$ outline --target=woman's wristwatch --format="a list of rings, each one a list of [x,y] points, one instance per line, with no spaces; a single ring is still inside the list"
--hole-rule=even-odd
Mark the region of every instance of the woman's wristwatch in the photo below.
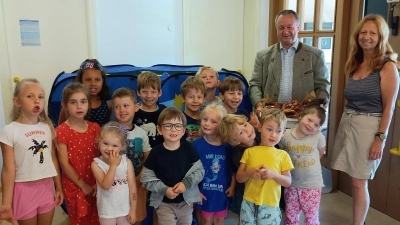
[[[381,132],[377,132],[375,135],[375,137],[379,137],[381,140],[385,140],[387,137],[387,135],[385,133]]]

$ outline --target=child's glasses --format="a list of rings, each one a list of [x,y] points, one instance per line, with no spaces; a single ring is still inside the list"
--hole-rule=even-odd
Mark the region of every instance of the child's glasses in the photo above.
[[[182,125],[184,124],[179,123],[175,124],[167,123],[163,124],[160,125],[163,126],[165,130],[169,131],[170,130],[171,130],[174,126],[177,131],[178,131],[182,130],[184,126]]]

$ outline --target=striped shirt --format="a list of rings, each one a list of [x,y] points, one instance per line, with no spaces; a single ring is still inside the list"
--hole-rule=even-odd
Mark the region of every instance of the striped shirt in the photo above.
[[[292,96],[293,76],[293,62],[295,53],[298,46],[298,39],[293,45],[293,46],[288,49],[288,51],[284,48],[283,48],[281,43],[280,45],[281,50],[282,72],[280,80],[280,89],[279,93],[278,102],[283,103],[284,103],[288,102],[292,100]]]
[[[344,90],[344,95],[348,102],[345,107],[351,109],[361,112],[368,113],[382,113],[383,109],[381,91],[380,82],[381,78],[380,77],[380,70],[376,70],[363,79],[357,80],[353,79],[352,74],[349,78],[349,80]]]

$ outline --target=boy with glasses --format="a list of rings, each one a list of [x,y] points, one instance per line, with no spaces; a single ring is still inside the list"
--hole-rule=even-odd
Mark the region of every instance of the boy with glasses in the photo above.
[[[204,170],[196,150],[186,141],[180,141],[185,132],[186,120],[185,115],[178,109],[171,107],[163,110],[159,116],[157,130],[159,134],[163,136],[164,142],[153,148],[144,164],[141,180],[145,188],[152,192],[150,198],[150,205],[157,209],[158,220],[160,225],[183,224],[191,225],[192,220],[193,203],[200,201],[200,193],[198,188],[198,184],[203,178],[204,174]]]

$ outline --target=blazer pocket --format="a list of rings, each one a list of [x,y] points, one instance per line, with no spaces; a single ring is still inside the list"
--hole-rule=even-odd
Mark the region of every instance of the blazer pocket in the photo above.
[[[307,71],[303,74],[308,74],[313,73],[313,70],[308,70],[310,71]]]

